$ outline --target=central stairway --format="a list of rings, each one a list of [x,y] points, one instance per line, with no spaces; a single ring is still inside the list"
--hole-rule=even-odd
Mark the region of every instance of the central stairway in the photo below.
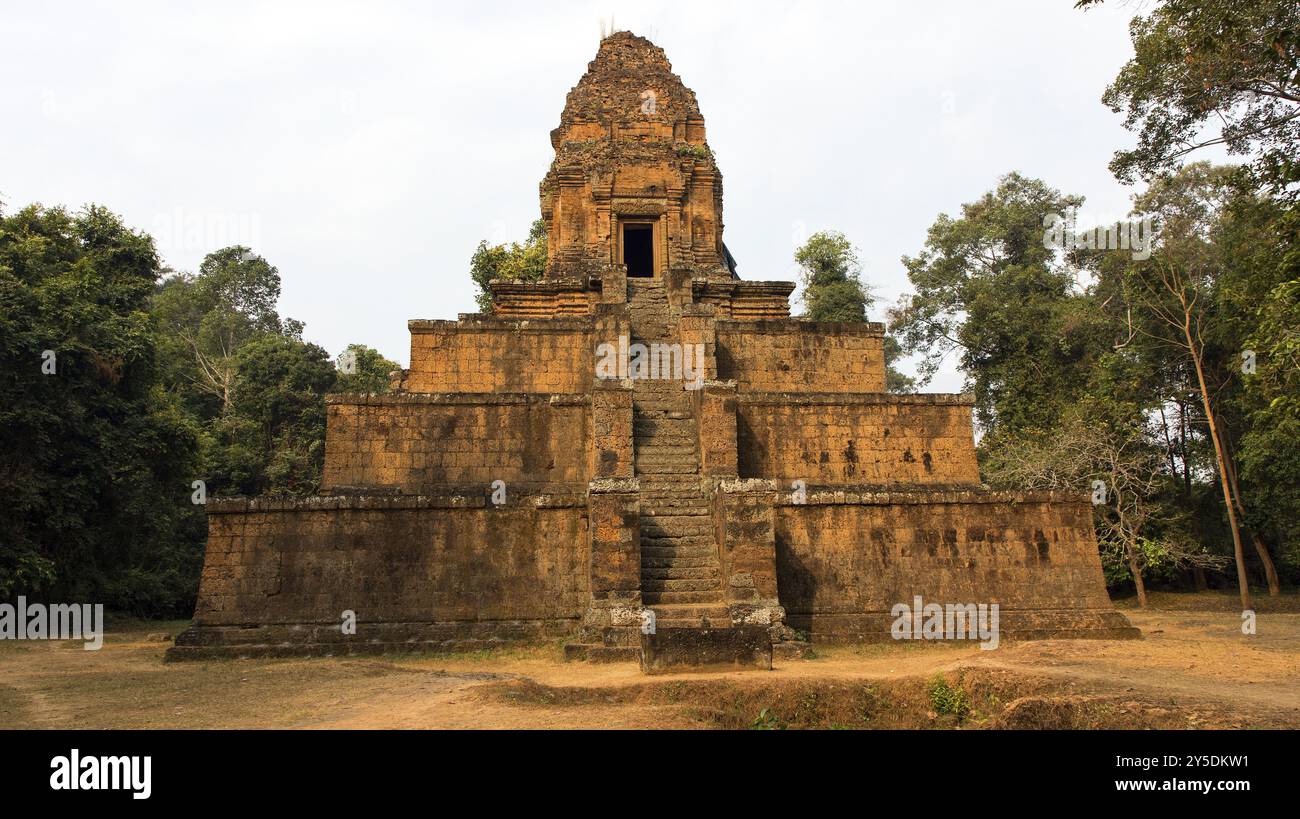
[[[691,396],[678,374],[668,373],[661,378],[633,378],[633,434],[635,474],[640,482],[641,518],[641,584],[643,604],[655,611],[656,628],[730,628],[730,614],[723,595],[721,569],[709,498],[702,485],[696,422],[691,407]],[[628,280],[631,342],[647,345],[681,343],[672,332],[674,324],[664,289],[659,280]]]

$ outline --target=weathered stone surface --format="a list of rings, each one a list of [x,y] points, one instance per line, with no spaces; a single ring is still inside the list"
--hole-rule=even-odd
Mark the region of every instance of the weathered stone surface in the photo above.
[[[1087,498],[1057,493],[967,491],[862,493],[852,502],[838,493],[812,491],[802,505],[784,497],[775,517],[780,596],[791,627],[809,632],[814,641],[881,641],[891,639],[892,607],[919,597],[930,603],[999,604],[1002,639],[1025,639],[1049,636],[1122,637],[1136,636],[1124,618],[1114,611],[1105,590]]]
[[[768,629],[756,626],[739,626],[730,628],[662,628],[651,634],[643,634],[641,641],[641,668],[647,674],[668,673],[678,671],[735,668],[749,668],[772,669],[772,641]]]
[[[834,394],[763,393],[738,396],[739,473],[745,477],[783,478],[787,489],[794,479],[808,484],[955,485],[979,486],[979,476],[973,443],[971,409],[973,402],[969,396],[948,395]]]
[[[774,641],[784,657],[805,652],[792,627],[820,641],[888,639],[892,606],[920,596],[937,603],[999,603],[1005,638],[1134,635],[1106,598],[1088,506],[1075,495],[988,492],[979,486],[969,396],[886,395],[882,324],[811,323],[789,318],[790,282],[740,281],[722,241],[722,184],[695,96],[677,78],[660,48],[622,31],[605,39],[551,134],[556,158],[541,186],[541,211],[548,227],[548,267],[543,282],[494,282],[495,314],[410,322],[411,367],[394,374],[392,394],[330,396],[322,497],[215,499],[209,503],[209,539],[193,627],[178,637],[168,659],[453,650],[567,636],[569,659],[630,662],[644,649],[646,668],[770,666]],[[596,363],[637,343],[683,365],[648,378],[622,363],[611,373]],[[355,633],[342,628],[347,611],[356,616]]]

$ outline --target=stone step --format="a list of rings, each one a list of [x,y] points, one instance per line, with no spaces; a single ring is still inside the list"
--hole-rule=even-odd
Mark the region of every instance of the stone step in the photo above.
[[[648,465],[661,464],[687,464],[691,465],[698,464],[698,458],[693,448],[681,452],[643,451],[639,452],[633,451],[637,462]]]
[[[690,416],[680,418],[654,417],[634,416],[633,432],[647,432],[662,431],[679,433],[694,430],[693,420]]]
[[[698,460],[693,449],[682,453],[658,453],[654,452],[640,453],[637,458],[638,463],[643,463],[648,465],[659,464],[697,464]]]
[[[696,437],[693,432],[685,432],[669,433],[665,432],[643,433],[634,433],[633,441],[637,447],[645,448],[672,447],[687,447],[693,452],[696,448]]]
[[[722,602],[722,593],[719,589],[715,591],[643,591],[642,596],[644,602],[652,606],[663,604],[710,603],[717,604]]]
[[[634,466],[641,471],[663,474],[693,474],[698,472],[698,459],[690,457],[675,457],[671,458],[649,457],[634,458]]]
[[[646,534],[643,530],[640,540],[643,550],[647,548],[670,549],[680,549],[702,547],[706,547],[713,550],[716,555],[716,540],[711,531],[707,534],[674,535],[664,535]]]
[[[694,516],[702,518],[712,518],[712,510],[709,505],[701,501],[660,501],[648,502],[642,499],[641,508],[641,516],[648,518]]]
[[[669,443],[658,441],[651,443],[634,439],[634,454],[639,453],[645,455],[662,458],[669,457],[697,457],[697,452],[693,442],[683,441],[677,441]]]
[[[660,604],[650,607],[655,614],[655,623],[656,631],[660,628],[730,628],[732,624],[729,610],[726,605],[712,604],[667,605]]]
[[[710,505],[711,499],[703,493],[687,489],[680,490],[662,490],[648,493],[643,491],[640,495],[642,506],[657,503],[667,505]]]
[[[716,554],[708,557],[648,557],[643,553],[641,559],[642,571],[652,568],[659,569],[679,568],[685,569],[720,568],[720,563]]]
[[[730,613],[728,607],[724,604],[660,604],[653,606],[657,618],[686,619],[696,619],[706,617],[730,623]]]
[[[632,408],[638,412],[678,412],[689,406],[688,402],[674,398],[639,398],[632,396]]]
[[[702,629],[706,628],[713,629],[727,629],[732,627],[729,616],[724,620],[716,620],[712,618],[689,619],[658,618],[656,615],[656,629]]]
[[[660,490],[652,492],[641,491],[640,496],[642,505],[659,503],[668,505],[691,504],[711,505],[711,499],[705,494],[689,489],[679,490]]]
[[[643,516],[642,524],[647,522],[646,517],[651,525],[660,528],[671,528],[681,526],[692,527],[708,525],[712,517],[706,514],[692,515],[663,515]]]
[[[655,521],[641,521],[641,533],[643,538],[666,537],[713,536],[713,527],[711,523],[711,518],[701,516],[689,519],[698,522],[690,523],[675,523],[667,524]]]
[[[637,445],[658,446],[687,446],[694,449],[696,441],[696,436],[693,429],[682,428],[682,430],[672,431],[661,430],[647,431],[634,431],[633,438]]]
[[[704,485],[698,477],[664,477],[660,478],[649,479],[641,484],[643,491],[647,489],[676,489],[684,487],[691,487],[704,493]]]
[[[633,433],[633,439],[663,439],[667,440],[676,439],[684,439],[694,442],[697,436],[696,426],[691,421],[667,421],[663,419],[656,419],[657,426],[651,427],[641,427],[639,423],[634,424]],[[665,424],[675,424],[675,426],[669,426]]]
[[[676,546],[645,545],[644,540],[641,547],[641,557],[643,561],[649,558],[675,559],[680,558],[700,558],[718,561],[718,550],[716,544],[711,543],[707,545],[695,544]]]
[[[696,425],[685,407],[680,410],[671,410],[675,414],[684,415],[688,417],[668,417],[668,411],[661,411],[658,415],[634,414],[633,425],[633,436],[658,434],[679,435],[694,435],[696,431]],[[634,408],[640,399],[634,399]]]
[[[702,503],[672,505],[661,503],[648,503],[643,500],[641,504],[641,517],[677,516],[686,515],[706,517],[711,515],[711,509],[709,505]]]
[[[698,470],[698,466],[686,465],[660,464],[654,464],[643,467],[638,466],[636,470],[637,476],[646,475],[687,474],[695,474]]]
[[[655,579],[647,578],[643,576],[641,582],[642,592],[712,592],[721,593],[719,578],[689,579]]]
[[[661,482],[664,477],[672,478],[677,476],[662,476],[647,479],[641,482],[641,498],[696,498],[708,500],[711,494],[699,487],[698,476],[681,476],[684,482],[677,484],[666,484]]]
[[[689,567],[671,566],[643,566],[640,573],[643,585],[648,581],[663,581],[688,580],[707,581],[715,586],[719,583],[720,575],[720,566]]]

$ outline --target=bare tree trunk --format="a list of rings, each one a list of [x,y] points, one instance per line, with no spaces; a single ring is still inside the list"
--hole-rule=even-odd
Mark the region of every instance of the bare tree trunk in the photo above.
[[[1147,595],[1144,581],[1142,575],[1142,567],[1138,557],[1138,531],[1130,531],[1124,510],[1123,501],[1114,469],[1112,469],[1111,476],[1112,493],[1115,501],[1115,509],[1118,525],[1118,532],[1123,538],[1131,574],[1133,578],[1140,608],[1147,608]]]
[[[1256,529],[1251,526],[1250,533],[1252,542],[1263,565],[1270,597],[1276,597],[1280,595],[1280,582],[1275,566],[1267,546]],[[1227,463],[1229,479],[1234,501],[1237,506],[1238,514],[1245,518],[1246,514],[1235,467],[1230,454]]]
[[[1181,455],[1183,463],[1183,477],[1185,493],[1190,501],[1192,493],[1190,465],[1190,455],[1188,449],[1188,429],[1186,415],[1186,406],[1180,399],[1179,403],[1180,425],[1180,437]]]
[[[1136,554],[1136,550],[1132,544],[1126,544],[1126,548],[1128,559],[1128,564],[1133,577],[1138,598],[1139,607],[1143,608],[1147,608],[1147,594],[1140,566]]]
[[[1184,333],[1195,368],[1204,410],[1215,451],[1221,487],[1234,544],[1234,554],[1237,570],[1240,599],[1243,612],[1252,609],[1249,582],[1245,566],[1243,545],[1225,462],[1225,457],[1216,420],[1210,402],[1209,394],[1204,375],[1200,349],[1192,333],[1190,312],[1185,312],[1186,319],[1183,326]]]
[[[1196,591],[1204,591],[1208,590],[1208,581],[1204,569],[1199,566],[1194,566],[1193,572],[1194,587]]]
[[[1163,398],[1162,400],[1160,410],[1161,423],[1166,445],[1166,455],[1170,470],[1171,477],[1177,479],[1177,472],[1174,454],[1174,448],[1164,407]]]

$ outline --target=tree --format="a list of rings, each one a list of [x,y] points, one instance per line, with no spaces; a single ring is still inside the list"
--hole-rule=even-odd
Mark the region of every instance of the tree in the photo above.
[[[1097,314],[1074,291],[1075,277],[1044,241],[1044,217],[1065,214],[1082,204],[1082,197],[1063,195],[1040,181],[1011,173],[1001,178],[996,189],[963,206],[960,219],[941,214],[929,230],[925,248],[916,257],[903,257],[914,292],[904,296],[890,314],[890,324],[905,353],[920,355],[921,384],[929,381],[946,357],[956,352],[976,404],[976,418],[984,433],[1013,437],[1050,430],[1057,424],[1063,409],[1075,402],[1086,384],[1100,329]]]
[[[874,301],[868,294],[860,280],[861,265],[855,248],[842,232],[816,232],[795,252],[795,260],[801,268],[802,299],[807,309],[801,318],[819,322],[865,322],[867,307]]]
[[[247,247],[233,246],[206,255],[197,276],[182,273],[165,279],[155,298],[154,312],[164,324],[168,352],[173,363],[172,379],[216,400],[219,413],[228,412],[231,402],[231,389],[235,375],[235,358],[241,345],[261,334],[284,334],[295,337],[301,334],[302,324],[291,320],[281,321],[276,308],[281,289],[279,271]]]
[[[1123,182],[1174,170],[1183,157],[1206,146],[1223,145],[1233,154],[1257,153],[1255,173],[1280,193],[1300,178],[1300,166],[1296,161],[1300,124],[1300,5],[1291,0],[1166,0],[1146,16],[1136,16],[1130,24],[1134,55],[1106,90],[1102,101],[1116,112],[1125,114],[1125,127],[1138,133],[1137,147],[1116,153],[1110,168]],[[1082,0],[1077,6],[1090,6],[1101,0]]]
[[[866,322],[868,308],[874,304],[875,299],[861,281],[861,266],[856,248],[841,232],[825,231],[813,234],[796,252],[795,259],[801,269],[802,299],[807,309],[801,319],[819,322]],[[884,356],[886,367],[886,389],[890,392],[913,392],[916,380],[893,368],[892,363],[902,356],[901,346],[893,336],[886,334],[884,341]]]
[[[213,468],[214,492],[229,494],[256,495],[272,493],[310,494],[318,490],[323,467],[326,418],[325,395],[334,388],[337,376],[335,368],[324,348],[281,335],[264,334],[243,344],[236,355],[236,373],[232,383],[230,411],[213,425],[208,439],[208,459]]]
[[[990,483],[1000,487],[1089,492],[1093,497],[1098,537],[1111,579],[1126,575],[1133,580],[1140,607],[1148,604],[1144,574],[1155,567],[1186,567],[1219,568],[1223,560],[1200,549],[1182,528],[1180,511],[1165,499],[1171,492],[1172,476],[1165,472],[1160,448],[1150,437],[1137,408],[1105,400],[1085,399],[1058,428],[1046,436],[1000,449],[997,458],[984,465]],[[1123,574],[1113,571],[1117,563],[1125,568]]]
[[[1252,530],[1271,529],[1279,543],[1290,546],[1280,557],[1293,566],[1300,564],[1300,458],[1296,457],[1295,442],[1300,439],[1300,209],[1292,208],[1270,220],[1268,227],[1278,249],[1275,274],[1269,281],[1260,276],[1251,277],[1258,287],[1242,296],[1244,309],[1253,308],[1253,321],[1240,346],[1254,355],[1255,371],[1246,375],[1242,411],[1247,423],[1240,440],[1241,477],[1253,500],[1249,510]]]
[[[191,482],[197,478],[198,426],[159,382],[157,327],[147,309],[161,269],[152,239],[129,229],[106,208],[92,205],[73,215],[62,209],[33,205],[9,216],[0,213],[0,448],[0,596],[92,601],[139,615],[182,614],[192,610],[202,552],[203,519],[200,508],[190,504]]]
[[[1217,412],[1208,351],[1226,265],[1222,243],[1217,241],[1222,213],[1236,183],[1235,169],[1198,163],[1155,181],[1147,193],[1135,199],[1136,211],[1157,216],[1160,226],[1159,247],[1149,260],[1134,261],[1123,269],[1123,302],[1127,310],[1138,309],[1148,321],[1130,322],[1130,338],[1139,334],[1180,356],[1185,356],[1195,377],[1195,384],[1214,454],[1216,471],[1232,537],[1242,609],[1250,609],[1250,594],[1241,535],[1241,520],[1244,508],[1228,446],[1224,424]],[[1265,544],[1257,536],[1253,542],[1269,577],[1270,594],[1278,594],[1278,578]]]
[[[333,391],[342,393],[383,394],[390,391],[390,375],[401,368],[397,363],[387,359],[375,349],[362,344],[354,343],[348,346],[340,357],[340,362],[346,358],[351,361],[351,372],[341,368]]]
[[[531,282],[540,280],[545,272],[547,257],[547,239],[545,221],[539,218],[531,226],[528,238],[524,244],[514,243],[491,246],[485,240],[481,241],[471,259],[470,269],[471,277],[479,289],[475,299],[479,308],[483,313],[491,312],[493,305],[493,297],[489,284],[494,280],[521,282]]]

